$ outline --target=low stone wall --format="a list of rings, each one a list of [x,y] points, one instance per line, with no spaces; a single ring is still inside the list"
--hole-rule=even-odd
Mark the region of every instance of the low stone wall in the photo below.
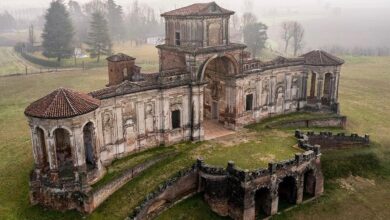
[[[321,133],[307,132],[306,134],[298,130],[295,132],[295,136],[299,139],[299,144],[302,148],[308,145],[320,145],[324,149],[341,148],[345,148],[357,146],[366,146],[370,144],[370,139],[369,135],[361,136],[357,134],[346,135],[345,133],[334,134],[331,132],[319,132]]]
[[[96,189],[92,190],[88,195],[88,199],[85,203],[85,212],[90,213],[100,205],[111,195],[118,190],[124,185],[145,170],[149,168],[159,162],[163,161],[163,160],[176,155],[176,153],[167,153],[158,156],[147,161],[141,164],[139,164],[134,167],[128,169],[121,175],[112,181],[105,185]]]
[[[346,116],[333,116],[333,117],[314,119],[310,119],[294,120],[282,122],[277,122],[270,125],[269,126],[269,127],[274,128],[308,128],[317,127],[321,128],[328,127],[342,128],[344,129],[346,128],[347,118]]]
[[[162,184],[156,189],[152,192],[148,194],[143,202],[135,209],[133,213],[129,218],[135,220],[141,220],[152,219],[163,211],[182,199],[197,192],[198,188],[198,171],[196,165],[193,166],[185,170],[179,172],[171,178]]]

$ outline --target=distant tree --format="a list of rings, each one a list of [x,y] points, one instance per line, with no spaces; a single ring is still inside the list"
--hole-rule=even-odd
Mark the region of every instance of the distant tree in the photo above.
[[[4,11],[4,13],[0,14],[0,32],[3,31],[8,31],[16,28],[17,23],[15,19],[8,11]]]
[[[68,13],[64,5],[61,0],[51,1],[50,7],[47,11],[45,18],[45,23],[42,35],[43,42],[42,45],[44,49],[43,55],[47,57],[56,58],[60,62],[62,58],[70,56],[73,52],[72,41],[74,33],[72,23]]]
[[[107,16],[109,29],[112,37],[117,40],[119,39],[123,39],[124,31],[123,11],[122,7],[121,6],[116,4],[114,0],[108,0],[107,3]]]
[[[80,47],[82,43],[83,42],[87,39],[88,35],[88,18],[83,12],[81,7],[78,2],[70,0],[68,4],[70,17],[73,22],[75,30],[75,43]]]
[[[97,12],[106,13],[106,9],[107,7],[106,3],[102,0],[92,0],[83,5],[84,10],[89,17],[92,16],[93,13]]]
[[[244,13],[242,17],[242,26],[244,29],[247,25],[252,24],[257,22],[257,17],[252,13],[246,12],[248,13]]]
[[[106,20],[101,12],[98,11],[92,14],[92,20],[90,26],[90,31],[88,35],[88,41],[86,42],[88,46],[87,52],[89,52],[90,56],[94,58],[96,57],[98,63],[100,60],[101,55],[110,55],[112,51],[112,45],[109,33],[107,21]]]
[[[294,56],[297,56],[298,52],[299,51],[303,49],[304,30],[303,26],[300,23],[296,22],[293,22],[292,29],[293,48],[293,52]]]
[[[245,26],[243,30],[244,40],[251,52],[253,57],[256,57],[258,52],[265,48],[265,44],[268,38],[267,33],[267,31],[268,27],[264,24],[260,22],[256,23],[252,23]]]
[[[297,55],[299,51],[303,49],[304,30],[303,26],[299,23],[295,21],[291,21],[287,22],[283,22],[281,26],[281,38],[284,42],[285,46],[284,51],[286,55],[288,53],[288,49],[290,45],[290,41],[292,40],[292,45],[293,55],[295,56]]]
[[[36,43],[34,29],[34,25],[31,24],[29,27],[29,40],[28,38],[29,43],[33,48],[35,43],[35,41]]]
[[[284,42],[284,53],[287,54],[287,53],[292,36],[292,22],[283,22],[281,26],[281,37]]]

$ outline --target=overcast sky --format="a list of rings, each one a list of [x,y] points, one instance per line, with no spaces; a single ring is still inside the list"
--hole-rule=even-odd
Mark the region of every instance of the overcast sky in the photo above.
[[[298,7],[300,8],[305,7],[326,6],[348,8],[381,8],[386,7],[390,8],[390,0],[253,0],[256,8],[261,7]],[[14,9],[20,7],[47,7],[52,0],[0,0],[0,8],[4,10],[5,9],[10,8]],[[139,0],[139,2],[151,4],[150,3],[161,8],[169,8],[179,7],[190,3],[203,2],[209,2],[211,1],[199,0]],[[243,7],[245,0],[215,0],[222,5],[231,6],[237,8]],[[116,0],[116,2],[122,5],[127,5],[133,0]],[[83,3],[90,0],[77,0]],[[69,2],[66,0],[64,0],[64,2]]]

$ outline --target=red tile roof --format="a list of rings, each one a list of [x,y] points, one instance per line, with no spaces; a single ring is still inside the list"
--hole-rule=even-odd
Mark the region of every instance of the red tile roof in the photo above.
[[[47,119],[58,119],[74,117],[80,115],[88,113],[96,109],[100,106],[100,101],[94,98],[89,95],[63,88],[59,88],[48,95],[34,102],[28,106],[25,110],[25,115],[28,116]]]
[[[321,66],[336,66],[344,64],[344,60],[341,59],[324,51],[320,50],[315,50],[300,56],[304,58],[305,58],[305,63],[306,65]]]
[[[197,16],[218,15],[230,15],[234,14],[234,12],[223,8],[219,6],[214,2],[209,2],[211,3],[199,3],[188,6],[174,10],[164,13],[160,16],[166,17],[164,16]]]

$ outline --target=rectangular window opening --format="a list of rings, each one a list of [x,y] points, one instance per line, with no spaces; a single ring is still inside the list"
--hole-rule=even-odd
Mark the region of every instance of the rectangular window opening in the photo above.
[[[181,127],[180,111],[181,110],[174,110],[176,111],[172,111],[172,129],[176,129]]]
[[[176,32],[175,37],[175,44],[176,46],[180,46],[181,42],[180,36],[180,32]]]
[[[250,111],[253,110],[253,94],[248,94],[246,97],[246,111]]]

